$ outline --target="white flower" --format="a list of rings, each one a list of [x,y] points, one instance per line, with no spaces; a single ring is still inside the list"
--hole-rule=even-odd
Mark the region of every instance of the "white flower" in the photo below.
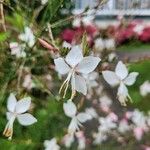
[[[129,74],[128,75],[128,71],[125,65],[120,61],[119,61],[115,69],[115,72],[111,71],[103,71],[102,73],[104,78],[107,82],[109,84],[112,86],[120,85],[119,86],[117,95],[119,100],[121,104],[125,106],[126,105],[126,101],[127,101],[129,97],[130,101],[131,99],[128,93],[128,89],[127,89],[126,85],[130,86],[134,84],[136,80],[136,78],[138,75],[138,73],[137,72],[133,72]]]
[[[143,31],[145,27],[143,24],[137,24],[133,29],[133,31],[139,35],[142,34]]]
[[[11,55],[16,55],[17,58],[24,57],[26,57],[26,53],[24,51],[24,45],[20,45],[16,42],[12,42],[9,44],[11,51]]]
[[[80,131],[76,133],[76,135],[78,142],[78,150],[82,150],[86,148],[86,139],[83,132],[81,131]]]
[[[93,72],[91,73],[87,75],[88,74],[83,75],[83,76],[86,80],[87,86],[89,91],[93,88],[98,86],[98,82],[96,80],[98,77],[98,73],[97,72]]]
[[[127,120],[126,119],[122,119],[119,123],[118,131],[121,133],[125,133],[131,129],[129,125]]]
[[[74,142],[75,138],[74,139],[74,134],[66,134],[63,139],[63,145],[64,143],[65,147],[70,148],[71,144]]]
[[[47,0],[41,0],[41,4],[44,5],[49,1]]]
[[[45,140],[44,143],[45,150],[59,150],[60,148],[61,147],[57,144],[57,140],[54,138],[50,140]]]
[[[94,16],[90,15],[89,15],[85,17],[77,17],[73,20],[72,25],[75,27],[79,27],[83,24],[85,26],[92,25],[93,23]]]
[[[104,50],[114,50],[115,48],[115,40],[113,39],[103,39],[99,38],[95,40],[95,45],[94,46],[97,51],[102,52]]]
[[[140,94],[143,96],[145,96],[150,93],[150,82],[149,81],[145,81],[140,87]]]
[[[8,119],[8,123],[7,123],[4,131],[3,134],[4,135],[10,139],[12,138],[13,132],[13,124],[16,118],[17,118],[18,121],[21,125],[26,126],[30,125],[38,121],[37,120],[37,119],[32,116],[32,115],[28,113],[24,113],[29,109],[31,103],[31,99],[30,97],[24,98],[17,102],[16,98],[15,98],[14,94],[10,94],[9,99],[8,97],[7,108],[9,112],[6,113],[7,119]]]
[[[88,16],[82,17],[82,21],[85,26],[92,25],[92,24],[94,17],[93,15],[86,15]]]
[[[90,107],[92,108],[87,108],[85,109],[85,113],[90,115],[91,117],[91,119],[99,117],[98,116],[98,115],[94,108]]]
[[[64,41],[62,45],[63,48],[66,48],[71,49],[72,45],[69,43],[65,41]]]
[[[36,85],[32,82],[31,75],[29,74],[25,76],[24,81],[22,85],[22,86],[28,90],[30,90]]]
[[[32,47],[33,46],[35,42],[35,38],[32,31],[29,27],[25,27],[25,32],[19,35],[19,39],[27,43],[29,47]]]
[[[105,48],[105,43],[103,39],[99,38],[95,40],[95,45],[94,46],[96,50],[97,51],[102,52]]]
[[[108,56],[108,61],[111,62],[117,57],[115,53],[110,53]]]
[[[113,119],[111,117],[107,116],[108,117],[103,118],[105,117],[100,117],[99,119],[100,127],[99,125],[99,130],[102,132],[108,132],[112,129],[116,128],[117,126]]]
[[[77,17],[78,18],[75,18],[72,22],[73,27],[80,27],[81,25],[81,18]]]
[[[108,108],[112,105],[112,100],[106,95],[103,96],[99,98],[101,108],[105,107],[109,107]]]
[[[105,42],[105,46],[107,50],[114,50],[115,48],[115,40],[113,39],[106,39]]]
[[[71,81],[72,93],[71,100],[74,96],[76,91],[83,93],[85,96],[87,93],[87,88],[85,79],[80,75],[83,74],[88,74],[92,72],[97,66],[100,61],[100,58],[91,56],[85,57],[83,57],[82,50],[79,46],[73,46],[69,53],[67,55],[65,59],[60,57],[60,58],[55,59],[54,61],[56,68],[56,69],[59,73],[65,75],[63,74],[68,74],[67,78],[66,79],[62,85],[59,92],[60,94],[62,90],[64,90],[64,94],[63,97],[65,97],[69,82]]]
[[[63,108],[66,115],[67,116],[71,118],[71,121],[68,128],[68,133],[72,134],[76,132],[78,129],[79,131],[79,127],[83,125],[81,123],[87,122],[86,121],[91,119],[91,116],[88,114],[81,112],[83,113],[78,113],[77,115],[77,109],[75,104],[70,100],[68,100],[67,103],[64,103]]]
[[[141,128],[146,129],[146,116],[144,116],[143,112],[138,111],[140,110],[135,109],[132,114],[132,115],[131,119],[133,123],[134,123],[136,127],[140,127]]]
[[[94,134],[93,136],[95,140],[94,139],[94,144],[98,145],[99,144],[100,144],[104,141],[106,141],[108,137],[107,137],[106,133],[104,133],[100,131],[99,132]]]

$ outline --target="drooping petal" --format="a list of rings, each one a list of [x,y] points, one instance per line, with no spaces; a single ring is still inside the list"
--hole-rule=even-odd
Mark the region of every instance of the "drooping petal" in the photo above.
[[[31,98],[29,97],[25,97],[27,98],[24,98],[17,102],[16,107],[16,113],[22,113],[26,112],[29,108],[31,103]]]
[[[77,71],[84,74],[87,74],[93,71],[94,71],[94,70],[97,66],[101,59],[99,57],[87,56],[89,57],[84,57],[82,61],[77,65],[76,70]]]
[[[128,96],[128,90],[126,86],[122,83],[121,83],[118,89],[118,94],[121,95]]]
[[[69,135],[70,134],[75,133],[78,129],[79,131],[79,126],[81,126],[81,125],[78,121],[76,117],[72,118],[72,119],[69,125],[68,130]]]
[[[80,92],[85,95],[87,94],[87,88],[85,79],[81,76],[75,74],[75,87],[76,91]]]
[[[90,115],[86,113],[80,113],[77,115],[77,120],[78,118],[79,122],[83,123],[86,122],[86,121],[91,119],[91,115]]]
[[[126,106],[126,100],[127,102],[129,97],[130,99],[130,96],[129,96],[127,87],[123,84],[125,83],[121,83],[118,89],[117,95],[119,102],[120,100],[121,105]]]
[[[65,102],[63,105],[63,107],[64,111],[67,116],[72,118],[73,117],[74,117],[77,111],[76,105],[71,101],[69,99],[66,104]]]
[[[119,84],[119,78],[118,77],[114,72],[110,71],[103,71],[102,74],[106,82],[112,86],[115,86]]]
[[[38,121],[37,120],[37,119],[30,114],[28,113],[24,113],[26,114],[21,114],[17,116],[17,118],[20,124],[26,126],[30,125]]]
[[[10,112],[14,112],[17,101],[15,96],[12,92],[8,98],[7,107],[7,108]]]
[[[65,62],[63,58],[58,58],[54,60],[55,66],[57,71],[61,74],[67,74],[69,72],[70,68]]]
[[[66,58],[66,62],[73,67],[75,67],[83,58],[82,50],[79,46],[75,46],[73,47],[72,47],[71,51],[67,54]]]
[[[120,77],[121,80],[126,78],[128,74],[128,71],[126,66],[124,66],[126,65],[121,62],[123,61],[119,61],[116,67],[115,72],[116,73],[118,77]]]
[[[125,78],[124,83],[129,86],[133,85],[135,83],[136,79],[139,74],[139,73],[136,72],[132,72],[132,74],[131,72],[127,78]]]

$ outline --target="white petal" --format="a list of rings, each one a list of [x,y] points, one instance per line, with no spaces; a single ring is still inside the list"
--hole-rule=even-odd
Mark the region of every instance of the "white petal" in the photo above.
[[[134,84],[136,80],[136,77],[140,74],[136,72],[131,72],[133,73],[130,73],[128,77],[124,80],[124,83],[129,86]]]
[[[38,121],[37,120],[37,119],[30,114],[28,113],[24,113],[26,114],[21,114],[17,116],[17,118],[20,124],[26,126],[30,125]]]
[[[119,78],[118,77],[114,72],[110,71],[103,71],[102,74],[106,82],[112,86],[115,86],[119,84]]]
[[[118,89],[118,95],[121,95],[125,97],[126,96],[128,96],[128,90],[126,86],[122,83],[121,83]]]
[[[7,107],[7,108],[10,112],[14,112],[17,101],[15,96],[12,92],[8,98]]]
[[[77,115],[77,120],[78,118],[79,122],[83,123],[86,122],[86,121],[91,119],[91,115],[90,115],[86,113],[80,113]]]
[[[99,57],[87,56],[89,57],[84,57],[82,61],[77,65],[76,70],[81,73],[86,74],[90,73],[90,72],[94,71],[94,70],[97,66],[101,59]]]
[[[13,113],[9,112],[6,113],[7,120],[9,120],[15,115]]]
[[[67,74],[69,72],[70,68],[65,62],[63,58],[58,58],[54,60],[55,66],[57,71],[61,74]]]
[[[122,63],[122,61],[119,61],[116,67],[115,72],[116,73],[119,78],[120,76],[120,79],[123,79],[127,77],[128,73],[128,71],[125,65],[125,64]]]
[[[75,74],[75,87],[76,91],[80,92],[85,95],[87,94],[87,88],[85,79],[81,76]]]
[[[81,126],[81,125],[78,121],[76,117],[74,117],[71,121],[68,128],[68,131],[70,134],[76,132],[76,130],[79,130],[79,126]]]
[[[121,83],[118,89],[118,93],[117,94],[119,102],[120,100],[121,105],[126,106],[126,102],[128,101],[128,98],[131,100],[130,96],[129,96],[127,87],[123,84],[125,83]]]
[[[66,62],[73,67],[75,67],[83,58],[82,50],[79,46],[75,46],[73,47],[72,47],[71,51],[67,54],[66,58]]]
[[[18,101],[16,105],[16,112],[18,113],[22,113],[26,112],[29,108],[31,103],[31,98],[29,97],[25,97],[27,98],[24,98]]]
[[[69,43],[65,41],[64,41],[62,46],[63,48],[67,48],[71,49],[72,45]]]
[[[72,118],[73,117],[74,117],[77,111],[76,105],[71,101],[69,99],[66,104],[65,102],[63,105],[63,107],[64,111],[67,116]]]

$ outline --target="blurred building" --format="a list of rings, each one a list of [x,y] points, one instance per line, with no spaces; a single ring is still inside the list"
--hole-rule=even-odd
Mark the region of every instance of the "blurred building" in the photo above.
[[[118,15],[118,12],[124,15],[129,16],[127,15],[132,15],[136,17],[137,16],[150,17],[150,0],[107,0],[106,4],[99,10],[97,15],[108,15],[113,16]],[[88,7],[92,8],[97,4],[98,0],[74,0],[75,4],[75,10],[79,12],[80,11],[84,10],[87,6]]]

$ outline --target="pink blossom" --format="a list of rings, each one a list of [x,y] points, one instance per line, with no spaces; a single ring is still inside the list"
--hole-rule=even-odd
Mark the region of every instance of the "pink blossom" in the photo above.
[[[134,128],[134,130],[133,130],[135,138],[139,141],[141,140],[144,133],[143,129],[140,127],[136,127],[138,128]]]

